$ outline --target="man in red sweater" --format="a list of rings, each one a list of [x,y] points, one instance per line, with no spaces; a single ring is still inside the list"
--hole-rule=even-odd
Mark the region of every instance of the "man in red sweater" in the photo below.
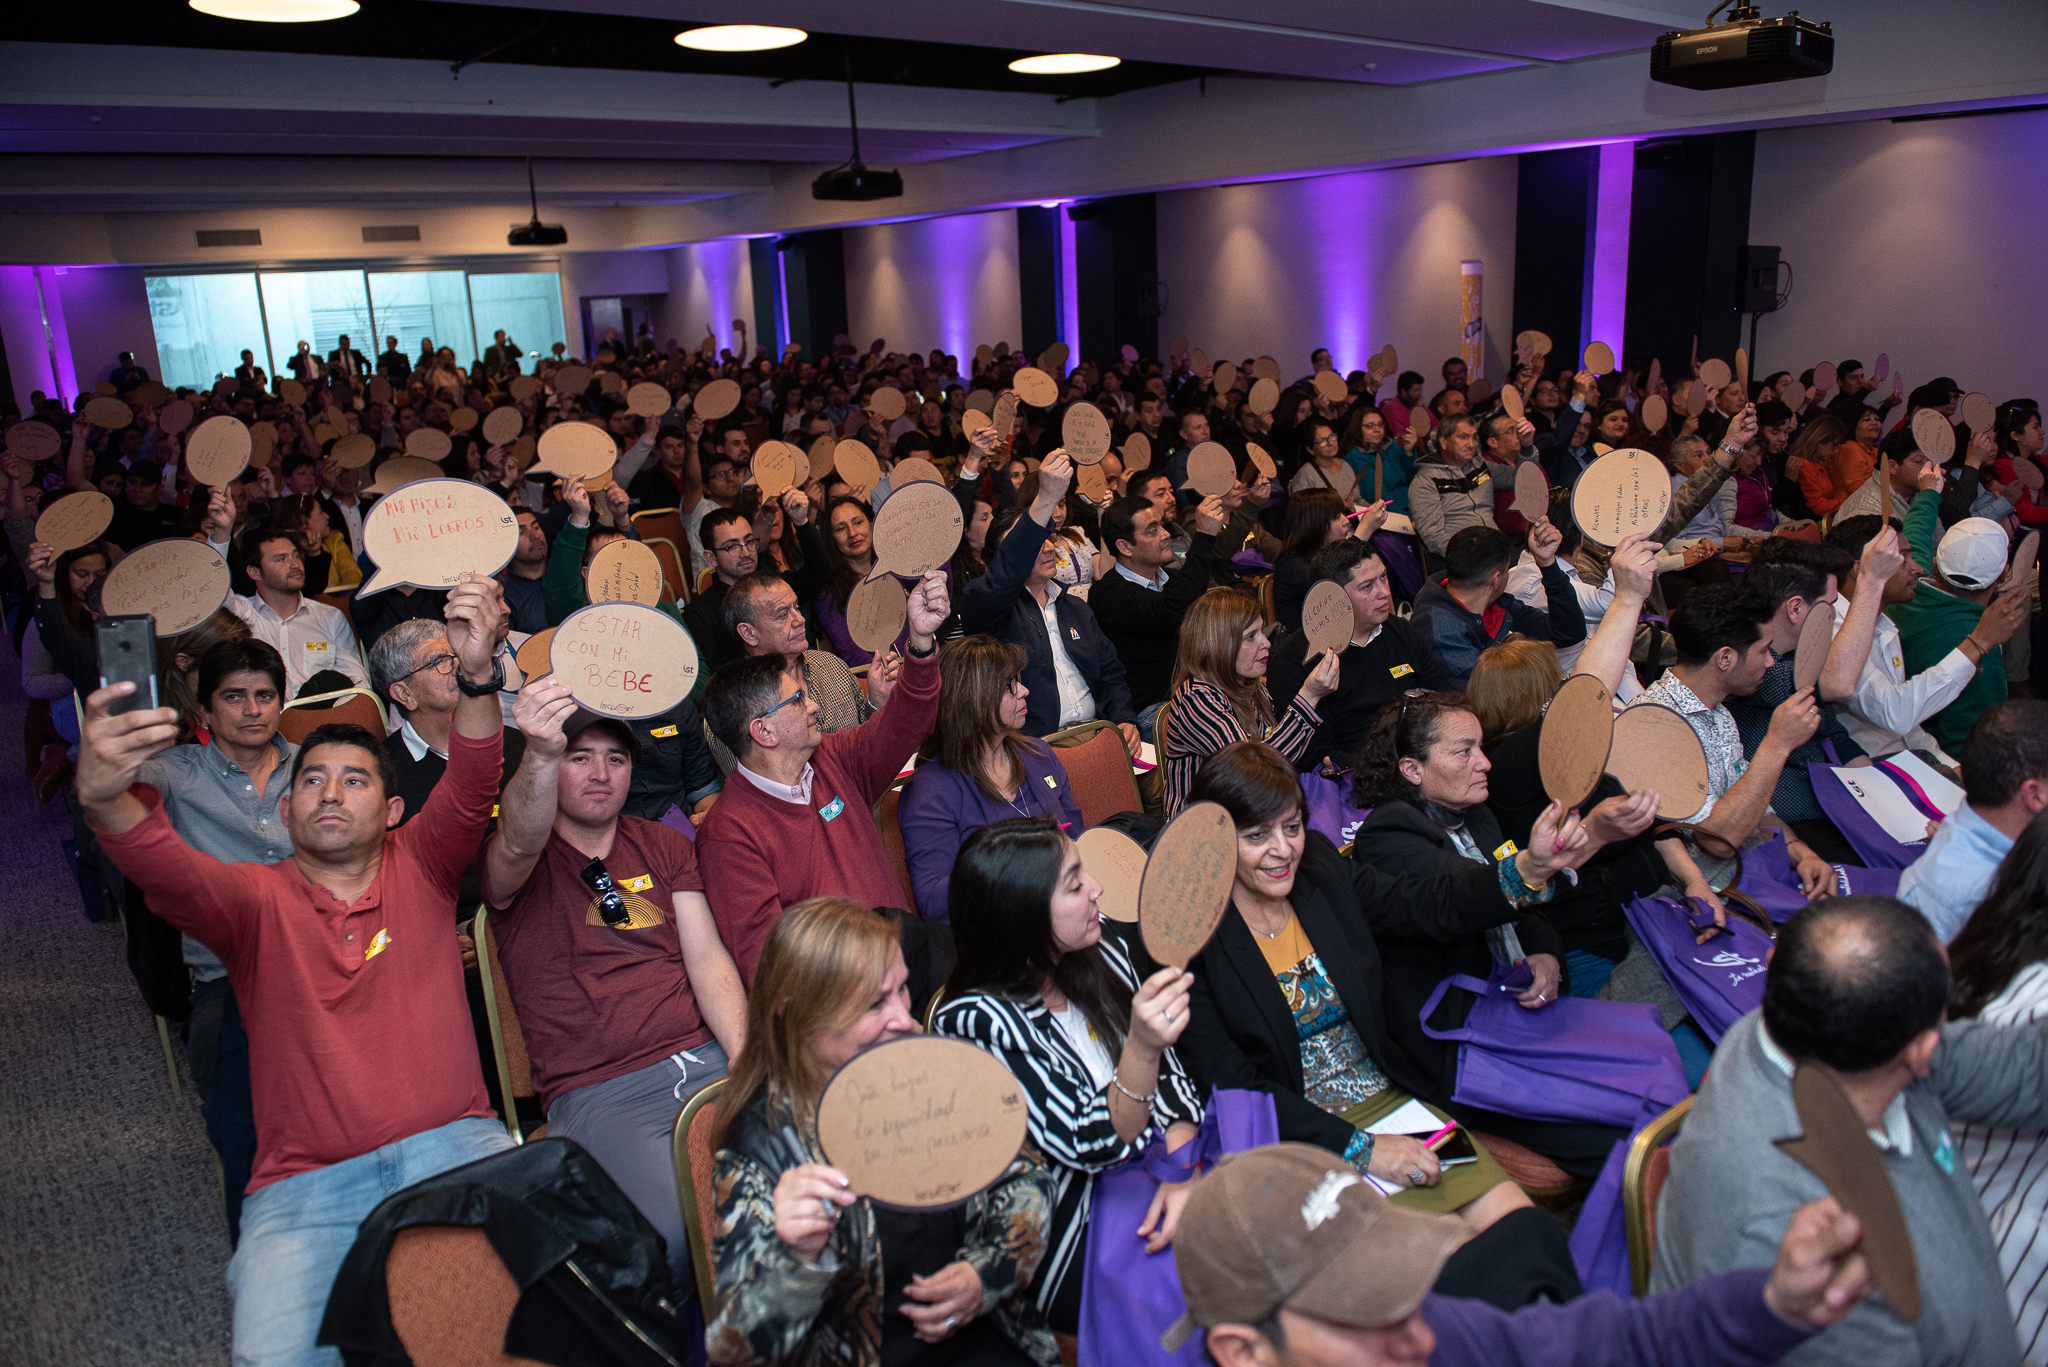
[[[933,570],[908,595],[908,651],[890,705],[857,727],[824,735],[816,720],[818,708],[783,655],[766,655],[729,663],[712,676],[703,702],[708,726],[740,761],[698,832],[697,855],[714,919],[742,977],[749,985],[767,936],[786,907],[814,895],[838,895],[875,907],[901,907],[909,903],[869,812],[934,726],[940,682],[935,633],[950,610],[944,576]]]
[[[321,725],[302,744],[278,808],[294,853],[280,864],[226,863],[193,850],[171,828],[155,788],[134,781],[142,761],[174,743],[177,716],[169,707],[108,716],[108,705],[134,691],[127,682],[91,693],[76,781],[86,820],[121,871],[148,893],[152,908],[220,955],[247,1023],[258,1145],[237,1251],[228,1268],[237,1363],[339,1364],[337,1351],[315,1345],[331,1286],[364,1216],[391,1192],[511,1145],[492,1109],[474,1049],[460,953],[448,930],[448,910],[493,812],[502,757],[496,631],[503,609],[500,585],[488,577],[467,575],[450,592],[444,611],[461,687],[450,736],[448,769],[416,818],[394,831],[402,810],[388,754],[375,736],[355,725]]]

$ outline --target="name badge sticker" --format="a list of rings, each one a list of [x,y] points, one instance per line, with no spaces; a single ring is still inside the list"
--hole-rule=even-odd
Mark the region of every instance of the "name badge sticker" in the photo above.
[[[1415,673],[1411,665],[1404,663],[1390,668],[1390,676],[1396,678],[1402,677]]]
[[[306,641],[303,647],[306,652],[326,652],[328,649],[328,643],[324,641]]]
[[[843,798],[836,798],[819,811],[821,818],[828,822],[834,819],[844,810],[845,804]]]
[[[1492,852],[1493,859],[1497,861],[1501,859],[1511,857],[1519,852],[1515,841],[1509,840],[1504,842]]]
[[[641,875],[633,878],[618,880],[620,887],[633,892],[645,892],[651,890],[653,883],[652,875]]]
[[[363,954],[366,961],[375,957],[389,947],[391,943],[391,937],[387,928],[378,930]]]
[[[654,738],[664,739],[676,737],[679,733],[679,725],[673,724],[653,729],[649,734]]]

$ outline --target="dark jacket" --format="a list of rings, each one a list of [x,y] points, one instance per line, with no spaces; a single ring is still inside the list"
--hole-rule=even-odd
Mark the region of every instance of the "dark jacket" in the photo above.
[[[1567,565],[1559,559],[1539,570],[1548,600],[1548,611],[1539,611],[1504,593],[1485,613],[1474,613],[1453,596],[1447,578],[1433,579],[1416,596],[1412,615],[1417,629],[1430,639],[1457,689],[1465,688],[1481,652],[1506,641],[1512,633],[1569,646],[1586,638],[1585,617]]]
[[[1028,658],[1021,678],[1030,692],[1025,732],[1038,737],[1059,729],[1059,696],[1054,662],[1041,611],[1025,586],[1050,529],[1027,515],[1016,522],[997,550],[988,573],[959,590],[961,624],[967,633],[985,633],[1024,647]],[[1063,645],[1094,698],[1097,718],[1119,723],[1136,723],[1124,665],[1087,604],[1064,589],[1054,603],[1055,619],[1064,636]]]
[[[1186,610],[1209,589],[1216,537],[1197,532],[1181,567],[1171,572],[1163,589],[1145,589],[1113,568],[1092,585],[1087,602],[1102,630],[1109,636],[1124,667],[1133,707],[1140,710],[1167,697],[1178,652],[1180,629]]]

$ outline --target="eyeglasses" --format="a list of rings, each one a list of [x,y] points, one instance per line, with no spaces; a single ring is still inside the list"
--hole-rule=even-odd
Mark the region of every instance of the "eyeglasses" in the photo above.
[[[793,703],[801,704],[805,696],[804,688],[799,688],[795,693],[778,702],[761,714],[756,716],[751,720],[758,721],[763,721],[781,709]]]
[[[452,653],[442,653],[430,657],[427,661],[395,679],[394,683],[409,678],[418,673],[429,670],[444,674],[450,672],[459,657]]]
[[[1020,675],[1012,675],[1003,682],[1003,689],[1004,693],[1013,692],[1024,685]]]
[[[597,895],[597,905],[601,916],[607,925],[615,928],[630,923],[632,915],[614,881],[606,869],[601,859],[593,858],[580,870],[579,879]]]
[[[758,537],[749,536],[742,540],[731,540],[717,544],[712,548],[717,552],[729,555],[735,554],[743,550],[758,550],[760,543]]]

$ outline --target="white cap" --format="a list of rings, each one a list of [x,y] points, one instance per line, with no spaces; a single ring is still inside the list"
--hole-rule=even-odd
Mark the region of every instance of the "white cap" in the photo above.
[[[1935,568],[1944,579],[1966,589],[1983,589],[1996,582],[2006,570],[2009,543],[2007,535],[1999,523],[1983,517],[1969,517],[1956,522],[1941,539],[1935,554]]]

